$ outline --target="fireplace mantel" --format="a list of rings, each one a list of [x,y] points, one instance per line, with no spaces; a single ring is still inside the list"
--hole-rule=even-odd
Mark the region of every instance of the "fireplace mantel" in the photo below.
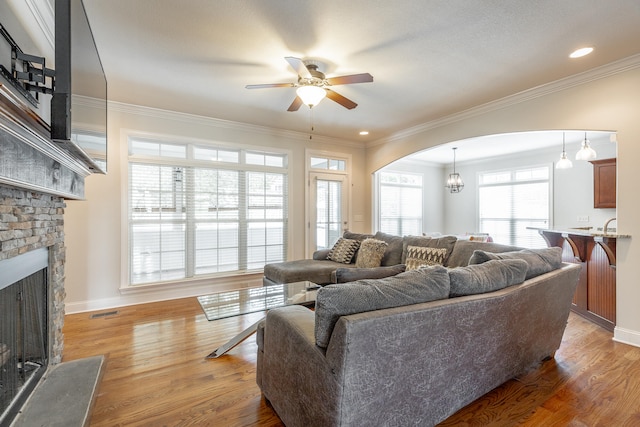
[[[23,101],[4,85],[0,82],[0,182],[9,186],[41,192],[73,199],[84,199],[84,180],[91,172],[83,161],[73,156],[49,138],[49,128]]]

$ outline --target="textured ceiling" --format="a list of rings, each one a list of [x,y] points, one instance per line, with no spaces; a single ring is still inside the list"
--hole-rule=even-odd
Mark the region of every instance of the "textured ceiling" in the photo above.
[[[333,87],[336,91],[360,104],[350,111],[327,99],[312,110],[316,134],[358,141],[375,141],[407,128],[640,53],[640,0],[564,0],[508,1],[486,0],[479,2],[464,0],[435,1],[415,0],[292,1],[277,0],[83,0],[108,79],[110,100],[301,132],[309,131],[310,111],[304,106],[297,112],[285,111],[296,95],[293,88],[246,90],[246,84],[295,82],[296,76],[283,57],[316,58],[327,77],[368,72],[374,76],[374,82]],[[596,47],[593,54],[577,60],[567,59],[570,52],[587,44]],[[369,130],[370,136],[357,136],[361,129]]]

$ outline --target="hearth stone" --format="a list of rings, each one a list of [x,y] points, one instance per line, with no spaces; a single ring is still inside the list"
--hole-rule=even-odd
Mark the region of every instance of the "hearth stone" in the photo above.
[[[11,427],[31,427],[36,426],[59,427],[79,427],[89,425],[91,412],[103,371],[105,360],[104,356],[96,356],[62,363],[50,368],[40,382],[38,387],[26,403],[14,421]],[[52,410],[52,402],[57,409]]]

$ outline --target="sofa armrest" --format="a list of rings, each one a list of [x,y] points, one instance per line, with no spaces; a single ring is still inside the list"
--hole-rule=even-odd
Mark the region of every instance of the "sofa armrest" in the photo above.
[[[313,253],[312,258],[314,260],[323,260],[327,259],[327,257],[331,249],[330,248],[328,249],[322,249],[318,250]]]
[[[338,402],[340,398],[338,383],[326,359],[324,350],[315,345],[315,313],[307,308],[295,305],[270,310],[267,314],[261,339],[263,353],[258,361],[260,376],[259,383],[265,398],[269,400],[277,413],[286,425],[335,425],[338,414]]]
[[[396,275],[405,271],[405,264],[398,264],[398,265],[369,268],[337,268],[331,275],[332,283],[343,283],[366,279],[379,279]]]

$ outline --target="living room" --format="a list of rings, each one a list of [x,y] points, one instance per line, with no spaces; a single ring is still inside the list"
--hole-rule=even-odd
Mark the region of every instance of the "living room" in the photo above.
[[[245,84],[288,81],[293,74],[282,57],[308,55],[302,47],[314,37],[307,34],[302,40],[292,37],[293,30],[282,30],[290,47],[269,48],[269,58],[259,59],[268,65],[234,78],[225,84],[239,87],[254,106],[212,104],[198,92],[210,90],[200,82],[179,100],[175,93],[161,91],[162,81],[147,82],[143,71],[136,73],[127,89],[109,78],[109,71],[128,66],[125,58],[118,64],[113,53],[104,65],[114,96],[109,98],[107,174],[93,174],[86,179],[86,200],[66,202],[65,216],[66,260],[66,313],[72,317],[113,310],[128,314],[128,306],[174,300],[176,307],[182,306],[182,299],[226,289],[241,288],[261,282],[260,269],[231,273],[220,273],[202,278],[132,285],[130,278],[129,233],[129,141],[136,138],[170,143],[177,142],[228,147],[239,146],[288,155],[289,207],[286,259],[298,259],[309,255],[307,240],[307,160],[311,154],[342,157],[350,160],[350,198],[349,225],[355,232],[375,232],[373,174],[389,164],[423,150],[483,136],[536,131],[605,131],[615,133],[618,164],[617,208],[615,212],[618,230],[632,236],[640,234],[640,226],[634,215],[640,204],[635,191],[635,160],[640,160],[638,112],[640,108],[640,60],[638,43],[629,42],[626,54],[593,66],[563,65],[571,72],[549,81],[524,81],[515,89],[489,99],[468,99],[466,106],[451,110],[448,105],[435,113],[425,104],[423,117],[417,107],[410,117],[400,119],[404,126],[383,131],[370,128],[371,137],[337,137],[330,125],[335,121],[337,130],[345,128],[345,122],[358,122],[358,129],[364,118],[347,114],[371,108],[366,85],[355,85],[343,91],[360,104],[354,111],[336,108],[323,117],[324,101],[309,114],[308,108],[292,114],[286,111],[294,92],[244,90]],[[640,247],[632,238],[618,241],[616,330],[607,339],[640,347],[640,321],[635,302],[639,298],[634,262],[640,254]],[[96,17],[93,27],[99,49],[108,34],[118,38],[117,24],[136,26],[148,4],[137,6],[127,17],[127,2],[118,2],[107,9],[99,1],[85,1],[88,15]],[[256,48],[240,52],[222,51],[216,59],[223,64],[208,65],[217,78],[226,62],[254,62],[262,46],[254,41]],[[333,74],[372,73],[375,79],[371,86],[390,84],[382,69],[369,68],[344,55],[345,68]],[[249,346],[230,356],[245,368],[249,366],[256,348]],[[256,121],[227,119],[225,109],[246,111],[246,117],[256,117]],[[469,225],[454,231],[444,222],[422,231],[462,232],[473,231]],[[222,340],[223,332],[208,330],[212,335],[199,346],[213,346]],[[620,2],[620,8],[637,19],[639,11],[634,2]],[[259,114],[260,108],[277,110],[277,114],[288,117],[272,121]],[[389,44],[394,38],[391,29],[397,30],[399,40],[409,36],[398,23],[390,27]],[[143,44],[144,37],[130,36],[116,43]],[[143,45],[155,57],[165,54],[160,46]],[[223,41],[233,32],[227,26],[214,34]],[[558,138],[554,156],[548,162],[557,161],[562,140]],[[475,193],[470,174],[464,192]],[[406,9],[424,11],[425,7],[412,2]],[[521,60],[535,68],[538,62],[524,56]],[[185,78],[189,81],[188,61],[183,58]],[[429,94],[421,91],[422,103],[428,104]],[[443,177],[449,173],[450,163],[441,168]],[[251,5],[266,15],[265,6]],[[500,79],[504,71],[488,79]],[[199,54],[209,59],[204,47]],[[100,332],[106,337],[110,334],[108,328]],[[468,88],[460,88],[460,99]],[[599,217],[592,225],[602,226]],[[304,25],[297,24],[296,29],[304,31]],[[404,53],[408,65],[412,56]],[[583,6],[573,3],[576,11]],[[460,173],[465,177],[464,162]],[[637,40],[635,32],[628,39]],[[76,351],[68,341],[69,351]],[[193,103],[193,110],[184,106]],[[273,10],[287,9],[288,5]]]

